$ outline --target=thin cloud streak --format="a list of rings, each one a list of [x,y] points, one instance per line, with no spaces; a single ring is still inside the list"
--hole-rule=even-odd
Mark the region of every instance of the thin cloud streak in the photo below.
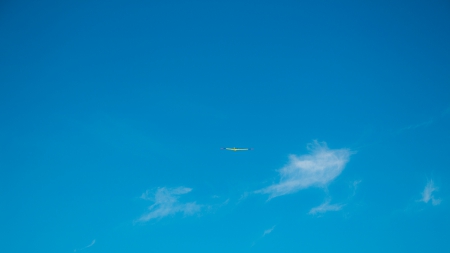
[[[430,119],[430,120],[417,124],[408,126],[403,128],[398,131],[401,132],[408,130],[412,130],[417,128],[424,127],[431,125],[433,123],[433,119]]]
[[[308,188],[313,186],[318,187],[325,187],[338,176],[342,172],[346,165],[352,152],[348,149],[329,149],[325,142],[320,143],[316,141],[307,145],[307,147],[311,154],[301,156],[293,155],[289,155],[289,163],[281,169],[279,171],[280,181],[266,188],[254,192],[256,193],[269,194],[269,200],[276,197],[297,192],[302,189]]]
[[[88,248],[91,247],[95,244],[96,240],[95,239],[91,242],[92,243],[87,246],[84,248]]]
[[[355,196],[356,195],[356,191],[358,187],[358,185],[363,181],[361,180],[357,180],[353,181],[353,182],[351,186],[353,189],[353,193],[351,197]]]
[[[263,237],[269,234],[274,230],[275,226],[272,227],[272,228],[265,230],[262,236]]]
[[[275,224],[274,226],[269,229],[265,230],[263,233],[263,235],[252,243],[251,247],[253,247],[257,242],[258,241],[265,237],[265,236],[269,234],[273,231],[276,226]]]
[[[420,201],[427,203],[431,200],[432,205],[435,206],[440,204],[441,203],[441,199],[437,199],[435,198],[433,193],[439,190],[434,185],[434,184],[433,180],[429,180],[422,193],[422,198]]]
[[[173,188],[169,188],[161,187],[163,188],[158,188],[154,196],[150,196],[149,190],[142,194],[141,198],[146,200],[150,200],[155,203],[149,207],[149,212],[141,216],[137,221],[140,222],[144,222],[148,221],[152,219],[162,218],[180,212],[186,215],[191,215],[197,212],[199,212],[202,206],[195,203],[197,202],[181,203],[178,201],[179,195],[188,194],[192,189],[184,187]]]
[[[334,204],[330,205],[330,200],[328,200],[326,201],[320,205],[311,209],[308,213],[309,214],[314,215],[318,213],[324,213],[330,211],[337,211],[341,210],[344,205],[342,204]]]
[[[80,251],[88,248],[93,246],[95,244],[96,240],[94,239],[89,245],[83,248],[77,250],[76,248],[74,251],[75,252]]]
[[[363,180],[357,180],[353,181],[352,185],[355,190],[356,190],[358,186],[362,181]]]

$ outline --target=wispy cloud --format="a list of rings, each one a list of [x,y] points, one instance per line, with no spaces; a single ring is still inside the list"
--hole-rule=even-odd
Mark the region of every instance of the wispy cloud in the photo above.
[[[357,180],[353,181],[352,185],[355,190],[356,190],[358,186],[362,181],[363,180]]]
[[[422,127],[425,127],[430,125],[434,122],[433,119],[430,119],[430,120],[417,124],[410,125],[401,129],[398,131],[399,133],[404,131],[411,130]]]
[[[330,204],[330,200],[326,200],[325,202],[318,206],[311,209],[308,213],[309,214],[314,215],[320,213],[324,213],[330,211],[337,211],[341,210],[344,205],[342,204]]]
[[[274,230],[275,226],[275,225],[269,229],[265,230],[262,236],[264,237],[265,236],[269,234]]]
[[[422,193],[422,199],[419,200],[423,202],[426,203],[427,203],[431,200],[432,205],[438,205],[441,203],[441,199],[436,199],[433,193],[439,189],[435,187],[434,184],[433,180],[429,180]]]
[[[353,181],[350,187],[353,189],[353,195],[352,193],[351,197],[355,196],[357,188],[358,188],[358,185],[363,181],[361,180],[356,180],[354,181]]]
[[[154,195],[150,195],[149,190],[142,194],[141,198],[146,200],[150,200],[155,203],[149,207],[149,212],[141,216],[137,221],[140,222],[144,222],[148,221],[152,219],[160,218],[180,212],[186,215],[191,215],[197,212],[199,212],[202,206],[195,203],[197,202],[181,203],[178,200],[179,196],[191,192],[191,188],[182,187],[174,188],[167,188],[163,187],[158,189]]]
[[[238,199],[237,203],[239,203],[243,201],[247,198],[249,197],[252,192],[243,192],[245,193],[241,194],[240,198]]]
[[[257,193],[270,194],[269,199],[280,196],[297,192],[298,191],[312,186],[321,187],[325,187],[341,173],[349,160],[349,158],[352,153],[349,149],[329,149],[325,142],[320,143],[316,141],[307,145],[307,147],[311,154],[299,156],[295,155],[290,155],[288,164],[279,170],[280,178],[279,183],[274,184],[266,188],[256,191]]]
[[[77,250],[76,248],[74,251],[75,252],[80,251],[88,248],[91,247],[95,244],[96,240],[94,239],[90,244],[83,248]]]
[[[262,236],[261,236],[257,239],[251,244],[251,247],[255,246],[258,241],[264,238],[264,237],[272,232],[276,226],[275,224],[274,226],[269,229],[265,230],[264,231]]]

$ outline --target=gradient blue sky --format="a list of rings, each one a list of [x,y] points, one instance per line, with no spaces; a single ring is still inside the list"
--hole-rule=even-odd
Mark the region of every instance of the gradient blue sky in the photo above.
[[[450,3],[446,1],[161,1],[7,1],[0,2],[0,201],[1,231],[0,248],[2,252],[382,252],[450,252],[450,209]],[[240,153],[219,150],[227,146],[254,147],[253,151]]]

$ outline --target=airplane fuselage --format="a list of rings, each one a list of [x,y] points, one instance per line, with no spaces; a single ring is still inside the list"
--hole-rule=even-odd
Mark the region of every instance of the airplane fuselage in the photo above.
[[[238,148],[235,147],[231,148],[225,148],[226,150],[235,151],[233,152],[240,151],[247,151],[250,149],[248,148]]]

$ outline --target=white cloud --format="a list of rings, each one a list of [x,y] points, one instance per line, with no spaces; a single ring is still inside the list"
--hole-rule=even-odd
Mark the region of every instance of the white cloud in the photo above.
[[[74,251],[75,252],[80,251],[88,248],[93,246],[95,244],[96,240],[94,239],[89,245],[83,248],[77,250],[76,248]]]
[[[269,234],[274,230],[275,226],[272,227],[272,228],[265,230],[262,236],[264,237],[265,236]]]
[[[352,152],[348,149],[329,149],[325,142],[320,143],[316,141],[307,145],[307,147],[311,154],[301,156],[293,155],[289,155],[289,163],[281,169],[279,170],[280,178],[279,183],[274,184],[266,188],[256,191],[256,193],[270,194],[269,199],[280,196],[297,192],[299,190],[314,186],[319,187],[325,187],[341,173],[347,163]]]
[[[163,187],[157,189],[156,193],[152,196],[150,196],[148,191],[142,194],[141,198],[146,200],[150,200],[155,203],[149,207],[149,212],[140,217],[137,221],[144,222],[148,221],[152,219],[160,218],[180,212],[186,215],[191,215],[197,212],[199,212],[202,206],[195,203],[197,202],[181,203],[178,200],[179,196],[190,192],[192,189],[184,187],[172,188],[167,188]]]
[[[434,182],[431,180],[429,180],[422,193],[422,198],[420,201],[427,203],[431,200],[432,205],[439,205],[441,201],[441,199],[436,199],[434,196],[433,192],[438,191],[438,187],[437,189],[434,185]]]
[[[251,246],[252,248],[255,244],[256,246],[257,241],[261,240],[263,238],[267,235],[271,233],[274,229],[276,226],[275,224],[274,226],[269,229],[268,229],[264,231],[262,236],[253,242]]]
[[[311,209],[308,214],[312,214],[313,215],[319,213],[324,213],[330,211],[337,211],[341,210],[344,205],[340,204],[334,204],[330,205],[330,200],[328,200],[326,201],[320,205]]]
[[[357,180],[353,181],[352,185],[355,190],[356,190],[358,186],[362,181],[363,180]]]
[[[417,128],[430,126],[434,122],[433,119],[430,119],[430,120],[422,122],[422,123],[417,124],[413,124],[403,128],[397,131],[398,134],[403,132],[405,131],[417,129]]]
[[[353,192],[352,197],[355,196],[357,188],[358,188],[358,185],[363,181],[361,180],[355,180],[354,182],[353,180],[353,184],[352,182],[351,188],[353,188]]]
[[[92,243],[85,247],[88,248],[94,245],[96,241],[95,239],[91,242]]]

